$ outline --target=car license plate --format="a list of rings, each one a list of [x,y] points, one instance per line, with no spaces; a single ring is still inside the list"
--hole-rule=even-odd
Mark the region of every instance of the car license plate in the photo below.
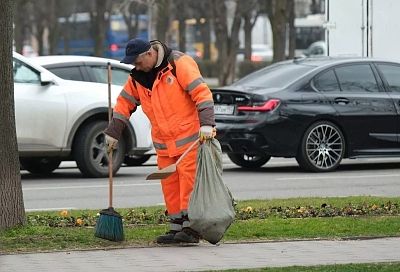
[[[222,115],[232,115],[234,112],[234,105],[219,104],[215,104],[214,106],[214,110],[215,114]]]

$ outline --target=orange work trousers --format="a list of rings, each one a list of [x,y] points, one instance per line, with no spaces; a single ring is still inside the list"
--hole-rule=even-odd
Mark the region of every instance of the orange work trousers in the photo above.
[[[177,171],[168,177],[161,180],[162,189],[168,215],[174,217],[183,213],[187,214],[188,204],[194,185],[197,161],[197,145],[178,163],[177,167]],[[157,160],[158,166],[161,169],[166,167],[176,162],[180,156],[173,157],[163,156],[158,156]]]

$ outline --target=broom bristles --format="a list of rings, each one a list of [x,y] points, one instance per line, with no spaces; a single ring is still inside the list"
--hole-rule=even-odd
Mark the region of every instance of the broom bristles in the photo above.
[[[122,216],[111,207],[100,211],[100,216],[97,221],[95,235],[96,237],[112,241],[123,241],[124,239],[123,225],[122,220]]]

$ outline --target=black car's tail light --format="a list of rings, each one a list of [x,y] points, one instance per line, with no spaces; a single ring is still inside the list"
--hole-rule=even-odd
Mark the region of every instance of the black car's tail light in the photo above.
[[[280,100],[278,99],[271,99],[267,101],[260,105],[246,106],[238,106],[237,110],[240,111],[251,111],[266,112],[271,111],[278,107],[280,103]]]

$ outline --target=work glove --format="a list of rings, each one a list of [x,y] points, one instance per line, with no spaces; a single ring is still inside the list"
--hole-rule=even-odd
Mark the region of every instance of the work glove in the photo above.
[[[216,131],[215,127],[209,126],[201,126],[200,128],[199,135],[200,141],[201,143],[207,140],[214,138],[216,135]]]
[[[112,150],[117,148],[118,140],[106,134],[105,133],[105,137],[106,147],[107,153],[110,153]]]

